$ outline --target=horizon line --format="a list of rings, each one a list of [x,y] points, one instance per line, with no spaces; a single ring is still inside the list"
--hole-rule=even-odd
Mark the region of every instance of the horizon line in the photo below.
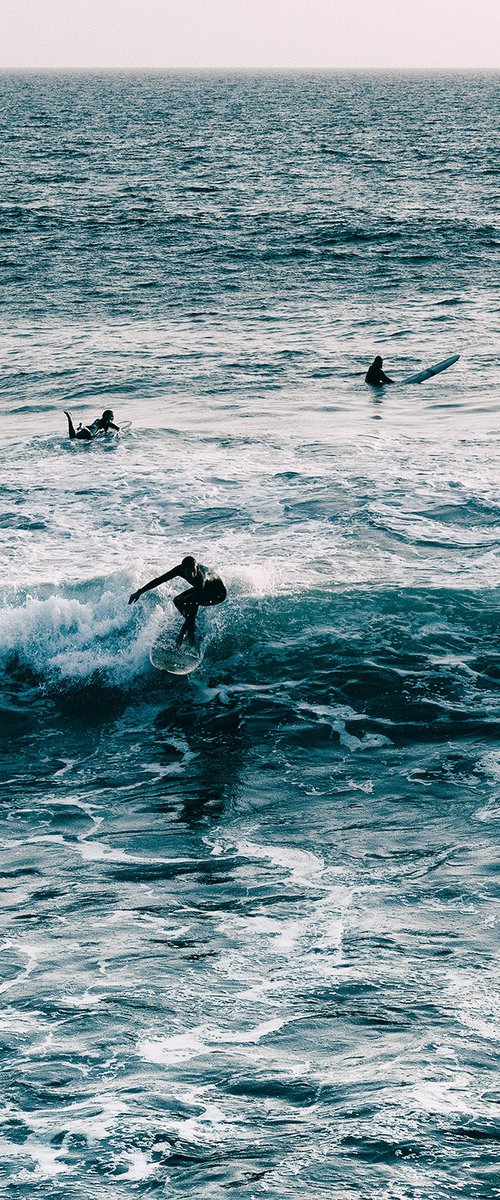
[[[30,65],[4,66],[0,65],[0,74],[31,73],[77,73],[184,74],[340,74],[353,73],[364,74],[481,73],[500,74],[500,66],[459,66],[331,66],[166,66],[102,66],[96,65],[74,66],[63,65],[45,66]]]

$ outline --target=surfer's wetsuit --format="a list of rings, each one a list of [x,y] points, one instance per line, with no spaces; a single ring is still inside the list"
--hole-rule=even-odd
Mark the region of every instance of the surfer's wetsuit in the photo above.
[[[68,433],[71,440],[74,439],[89,441],[101,432],[106,433],[111,429],[119,432],[119,427],[114,422],[114,415],[112,410],[105,410],[100,418],[96,418],[89,426],[82,426],[81,423],[75,431],[71,415],[65,411],[68,421]]]
[[[174,604],[185,620],[178,639],[180,644],[187,633],[191,638],[194,636],[197,611],[200,606],[204,607],[213,606],[223,602],[226,598],[227,592],[224,584],[220,577],[211,569],[199,563],[191,556],[186,556],[180,564],[163,575],[152,580],[130,596],[129,604],[136,602],[144,592],[154,589],[163,583],[178,576],[185,579],[191,586],[172,600]]]
[[[373,362],[370,366],[365,376],[365,382],[372,386],[381,386],[394,383],[392,379],[386,375],[382,369],[383,359],[377,355]]]

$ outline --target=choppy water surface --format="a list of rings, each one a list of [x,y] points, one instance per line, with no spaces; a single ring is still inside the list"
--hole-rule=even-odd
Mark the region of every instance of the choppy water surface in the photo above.
[[[494,1051],[499,1028],[496,835],[500,816],[498,390],[498,80],[496,76],[87,76],[1,76],[2,477],[0,486],[2,715],[2,1196],[78,1199],[140,1195],[259,1198],[440,1200],[500,1197],[498,1077]],[[172,585],[128,607],[130,591],[190,552],[219,569],[229,588],[228,603],[207,616],[205,663],[190,679],[173,680],[150,667],[149,647],[162,622],[177,626]],[[367,389],[362,374],[377,351],[395,379],[454,352],[463,357],[452,371],[415,388]],[[129,429],[90,446],[66,440],[64,407],[86,422],[110,405]]]

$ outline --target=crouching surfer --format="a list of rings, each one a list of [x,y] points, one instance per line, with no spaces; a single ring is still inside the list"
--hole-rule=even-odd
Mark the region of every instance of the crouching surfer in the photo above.
[[[101,417],[96,419],[88,426],[84,426],[80,423],[75,431],[75,429],[70,413],[65,411],[68,421],[68,433],[70,439],[75,439],[89,441],[100,433],[107,433],[110,429],[119,432],[119,427],[114,422],[114,415],[113,411],[108,409],[103,412]]]
[[[365,382],[372,386],[379,387],[388,384],[394,383],[394,380],[387,376],[383,370],[383,360],[381,356],[376,356],[373,362],[370,366],[365,376]]]
[[[184,618],[184,623],[177,638],[179,646],[187,635],[192,642],[194,639],[196,618],[199,607],[213,606],[225,601],[227,594],[226,588],[220,577],[210,568],[199,563],[191,556],[186,556],[180,564],[164,574],[150,581],[131,595],[128,604],[135,603],[145,593],[176,577],[182,578],[192,586],[174,598],[173,603]]]

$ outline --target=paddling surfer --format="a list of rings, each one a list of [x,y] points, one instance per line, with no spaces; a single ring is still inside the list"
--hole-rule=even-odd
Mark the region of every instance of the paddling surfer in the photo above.
[[[80,423],[76,430],[69,412],[65,411],[68,421],[68,435],[71,440],[75,439],[89,441],[101,432],[106,433],[111,429],[118,432],[119,428],[114,422],[114,415],[113,411],[108,409],[103,412],[101,417],[96,419],[88,426],[84,426]]]
[[[227,594],[225,586],[221,579],[212,569],[199,563],[191,556],[186,556],[179,565],[162,575],[152,580],[132,594],[129,599],[129,604],[135,603],[145,593],[176,577],[181,577],[192,586],[174,598],[173,603],[184,618],[184,623],[179,634],[178,641],[180,645],[187,634],[192,641],[194,637],[196,616],[199,607],[213,606],[225,601]]]
[[[383,360],[381,356],[376,356],[373,362],[370,366],[365,376],[365,382],[372,386],[378,387],[396,382],[386,375],[382,368],[383,364]]]

